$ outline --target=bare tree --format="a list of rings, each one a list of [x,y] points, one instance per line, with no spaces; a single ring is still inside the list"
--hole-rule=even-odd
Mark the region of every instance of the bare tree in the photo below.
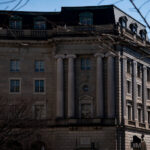
[[[2,97],[0,97],[0,138],[0,147],[8,149],[7,147],[12,147],[13,144],[19,146],[19,142],[17,141],[21,141],[27,138],[32,135],[36,132],[36,129],[34,128],[37,124],[37,123],[32,117],[32,108],[34,104],[34,100],[32,99],[25,99],[21,97],[20,97],[13,99],[9,99]],[[16,142],[15,144],[13,143]]]

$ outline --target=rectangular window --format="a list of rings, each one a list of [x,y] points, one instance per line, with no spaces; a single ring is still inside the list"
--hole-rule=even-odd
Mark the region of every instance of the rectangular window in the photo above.
[[[127,60],[127,73],[131,74],[131,60]]]
[[[90,70],[90,59],[88,58],[81,58],[81,70]]]
[[[128,120],[132,120],[132,108],[129,104],[128,107]]]
[[[142,120],[142,111],[140,107],[138,110],[138,120],[141,124]]]
[[[44,91],[44,80],[35,80],[35,92],[38,93],[43,93]]]
[[[12,80],[10,80],[10,92],[15,93],[19,93],[20,91],[20,80],[14,79]]]
[[[34,119],[40,120],[41,119],[45,119],[45,105],[43,104],[39,104],[37,105],[38,104],[34,105]]]
[[[147,68],[147,81],[150,82],[150,69]]]
[[[142,74],[142,66],[138,64],[137,67],[137,77],[140,78],[141,78]]]
[[[141,89],[141,85],[137,84],[139,85],[137,85],[138,97],[141,97],[141,93],[142,93]]]
[[[150,111],[148,111],[148,122],[150,125]]]
[[[20,61],[18,60],[10,60],[10,71],[13,72],[19,72],[20,70]]]
[[[34,29],[39,30],[45,30],[46,28],[46,22],[44,21],[35,21],[34,24]]]
[[[35,72],[44,72],[44,61],[40,60],[36,60],[35,63]]]
[[[131,94],[131,82],[129,81],[127,81],[127,93],[130,94]]]
[[[147,99],[150,100],[150,88],[147,88]]]
[[[13,29],[21,29],[22,27],[22,21],[16,20],[11,20],[10,23],[10,28]]]

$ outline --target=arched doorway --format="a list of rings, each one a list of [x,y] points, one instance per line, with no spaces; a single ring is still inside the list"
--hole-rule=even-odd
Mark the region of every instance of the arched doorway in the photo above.
[[[7,142],[6,146],[8,150],[23,150],[22,144],[15,140],[11,140]]]
[[[40,141],[37,141],[31,144],[31,150],[46,150],[46,147],[44,142]]]

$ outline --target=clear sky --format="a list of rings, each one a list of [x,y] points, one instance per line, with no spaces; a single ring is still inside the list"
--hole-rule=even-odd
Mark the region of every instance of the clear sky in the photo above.
[[[22,7],[28,0],[21,0],[21,3],[13,10],[30,11],[60,11],[62,6],[91,6],[106,5],[113,4],[115,5],[130,15],[135,18],[139,21],[143,23],[144,23],[140,16],[137,13],[133,8],[129,0],[29,0],[29,2],[23,7]],[[6,2],[11,1],[13,0],[0,0],[0,4],[0,10],[9,10],[13,9],[20,0],[14,0],[14,2],[12,3],[1,3],[2,2]],[[150,10],[149,12],[150,6],[150,0],[149,1],[149,3],[145,4],[141,9],[141,10],[144,15],[148,14],[147,20],[150,22]],[[138,7],[138,8],[148,0],[134,0],[134,1]]]

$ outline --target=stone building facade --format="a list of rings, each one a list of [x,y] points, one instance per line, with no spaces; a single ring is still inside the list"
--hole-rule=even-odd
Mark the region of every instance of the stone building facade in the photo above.
[[[37,128],[36,133],[25,139],[18,141],[21,146],[17,149],[34,150],[109,150],[132,150],[141,147],[141,142],[137,143],[134,139],[141,139],[142,134],[148,150],[150,148],[150,73],[149,42],[146,33],[145,26],[140,23],[114,6],[108,6],[82,7],[64,7],[61,12],[17,12],[1,11],[0,16],[1,20],[0,25],[0,87],[3,100],[6,99],[10,106],[15,104],[19,101],[24,100],[33,101],[30,114],[30,119],[28,126],[30,129],[30,120],[37,122],[33,128]]]

